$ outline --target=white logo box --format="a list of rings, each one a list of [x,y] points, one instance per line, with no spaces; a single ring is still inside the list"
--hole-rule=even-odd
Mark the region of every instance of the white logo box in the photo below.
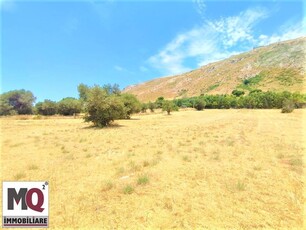
[[[8,228],[17,227],[31,227],[29,228],[38,227],[48,227],[49,223],[49,186],[48,182],[44,181],[30,182],[14,182],[3,182],[3,208],[2,227],[10,227]]]

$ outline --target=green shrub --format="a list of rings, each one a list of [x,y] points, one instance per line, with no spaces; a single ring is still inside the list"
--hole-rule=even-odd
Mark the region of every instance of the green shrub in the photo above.
[[[141,109],[141,104],[138,99],[134,95],[125,93],[126,94],[121,94],[120,97],[124,105],[125,109],[125,114],[122,118],[126,119],[130,119],[131,114],[135,113],[139,113]]]
[[[146,113],[147,109],[148,109],[148,105],[146,103],[142,103],[141,106],[141,111],[142,113]]]
[[[283,102],[283,104],[281,112],[284,113],[289,113],[293,112],[294,108],[294,103],[293,101],[289,99],[285,99]]]
[[[70,116],[81,112],[82,106],[81,102],[80,101],[76,99],[71,97],[67,97],[58,102],[58,113],[65,116]]]
[[[235,89],[235,90],[232,91],[232,95],[233,95],[238,97],[243,95],[246,93],[244,91]]]
[[[149,179],[147,175],[142,175],[144,176],[140,176],[137,181],[138,186],[139,185],[143,185],[148,183],[149,181]]]
[[[148,104],[148,108],[149,108],[151,112],[155,112],[154,111],[156,107],[155,103],[152,103],[151,100]]]
[[[95,126],[102,127],[108,126],[112,122],[116,119],[120,119],[126,116],[125,109],[123,102],[120,97],[120,96],[113,94],[110,95],[106,90],[98,86],[95,86],[89,90],[88,97],[86,104],[86,109],[87,113],[86,113],[84,118],[86,122],[93,122]]]
[[[196,99],[194,104],[194,108],[199,111],[203,110],[205,107],[206,103],[204,98],[199,97],[199,98]]]
[[[165,100],[164,97],[158,97],[155,102],[156,108],[162,108],[163,104]]]
[[[176,111],[178,109],[177,107],[173,102],[173,101],[164,100],[162,106],[162,111],[167,111],[167,113],[169,116],[172,111]]]
[[[45,101],[36,103],[35,108],[37,114],[49,116],[51,115],[55,115],[57,112],[57,103],[53,101],[49,100],[43,100]]]
[[[134,188],[130,185],[126,185],[128,186],[125,186],[123,190],[124,194],[130,194],[134,192]]]

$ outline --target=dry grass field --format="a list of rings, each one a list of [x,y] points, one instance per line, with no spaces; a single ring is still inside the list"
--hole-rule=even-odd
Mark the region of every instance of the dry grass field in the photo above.
[[[305,151],[305,136],[303,136],[303,121],[305,122],[305,110],[296,110],[290,114],[283,114],[278,110],[207,110],[201,111],[185,111],[175,112],[170,116],[160,113],[134,116],[131,120],[116,121],[116,126],[97,130],[81,119],[63,118],[34,119],[30,117],[26,118],[1,118],[1,140],[2,145],[1,160],[2,180],[11,181],[48,180],[50,185],[50,228],[115,229],[166,229],[170,228],[189,229],[201,228],[214,229],[245,229],[256,228],[279,229],[303,229],[304,194],[303,155]]]

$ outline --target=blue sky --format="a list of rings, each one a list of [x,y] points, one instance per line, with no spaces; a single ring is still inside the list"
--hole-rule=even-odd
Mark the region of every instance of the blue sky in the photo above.
[[[1,92],[17,89],[31,90],[39,101],[49,99],[57,101],[68,96],[78,97],[77,85],[81,83],[89,85],[98,84],[117,83],[122,88],[132,84],[137,84],[154,78],[172,75],[191,70],[211,62],[223,59],[235,54],[247,51],[256,46],[269,44],[275,42],[300,37],[306,34],[304,13],[305,7],[302,1],[207,1],[203,0],[177,1],[144,1],[89,0],[69,1],[22,1],[0,0],[1,8]]]

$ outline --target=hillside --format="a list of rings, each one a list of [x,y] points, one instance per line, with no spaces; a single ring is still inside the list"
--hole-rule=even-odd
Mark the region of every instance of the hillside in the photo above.
[[[247,92],[254,89],[268,90],[277,91],[306,92],[306,88],[304,83],[305,75],[305,57],[306,37],[276,43],[266,46],[255,48],[251,51],[236,55],[224,60],[208,64],[197,69],[180,75],[160,78],[136,85],[126,87],[123,91],[134,94],[142,101],[156,100],[157,97],[162,96],[169,99],[193,96],[204,94],[229,94],[235,89],[241,89]],[[248,82],[243,80],[249,79]]]

